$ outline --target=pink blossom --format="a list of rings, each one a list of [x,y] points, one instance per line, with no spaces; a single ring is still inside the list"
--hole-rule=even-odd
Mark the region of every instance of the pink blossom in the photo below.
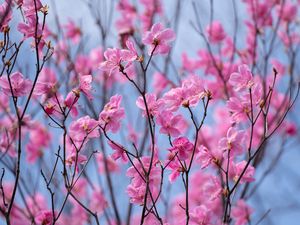
[[[232,73],[230,77],[229,82],[235,89],[237,91],[242,90],[246,88],[251,88],[253,85],[253,76],[248,66],[246,65],[242,65],[238,67],[238,72]]]
[[[151,93],[148,93],[145,95],[145,100],[147,104],[147,109],[146,106],[144,100],[144,99],[141,95],[136,101],[136,104],[139,108],[143,110],[143,116],[147,116],[147,110],[148,110],[149,115],[153,117],[157,115],[159,111],[159,109],[162,105],[162,101],[156,99],[156,95]]]
[[[80,91],[81,91],[86,95],[89,100],[91,100],[93,97],[91,92],[92,88],[92,84],[91,86],[92,80],[92,75],[81,75],[79,78],[79,87]]]
[[[43,6],[40,0],[34,1],[36,0],[23,0],[22,8],[23,8],[25,16],[28,17],[33,17],[35,16],[36,10],[40,10]]]
[[[179,177],[182,172],[184,172],[184,167],[183,169],[182,165],[176,157],[174,153],[170,153],[168,157],[168,160],[166,160],[166,164],[168,164],[167,168],[169,169],[167,170],[171,170],[171,174],[169,176],[169,181],[172,183]]]
[[[175,33],[170,29],[165,29],[163,25],[161,23],[157,23],[152,26],[151,31],[146,32],[146,33],[143,38],[143,43],[148,46],[148,53],[149,55],[162,54],[167,54],[170,50],[170,42],[172,42],[175,38]]]
[[[181,137],[174,139],[172,143],[173,146],[167,150],[171,151],[173,154],[177,153],[180,160],[185,160],[189,157],[193,150],[194,146],[186,137]]]
[[[53,215],[52,210],[43,210],[42,212],[41,210],[35,218],[35,222],[39,225],[51,225],[53,221]]]
[[[51,137],[49,133],[42,125],[38,123],[34,123],[30,128],[29,137],[29,142],[26,147],[27,157],[27,161],[30,163],[34,163],[38,159],[42,157],[43,155],[43,149],[49,146],[50,141]]]
[[[298,7],[297,4],[292,4],[292,2],[288,1],[284,3],[283,6],[278,6],[278,10],[277,10],[279,18],[280,16],[282,20],[286,22],[290,22],[294,21],[297,15],[297,11]]]
[[[172,115],[174,114],[170,111],[165,110],[158,114],[157,119],[157,124],[161,126],[160,131],[160,133],[172,136],[172,137],[176,137],[184,133],[187,127],[187,122],[185,121],[183,116],[179,114],[180,115]]]
[[[127,162],[128,160],[128,159],[125,148],[122,146],[114,142],[110,141],[108,143],[110,147],[114,150],[114,152],[111,157],[112,157],[112,159],[116,160],[120,158],[124,161],[122,162]]]
[[[122,96],[120,95],[115,95],[111,97],[109,102],[105,105],[103,110],[99,115],[99,122],[103,129],[104,127],[106,131],[107,131],[111,130],[114,134],[115,133],[119,130],[121,125],[121,121],[119,121],[125,117],[125,113],[124,108],[121,107]]]
[[[50,68],[46,67],[44,67],[39,75],[38,80],[35,87],[34,92],[34,94],[38,96],[41,95],[45,94],[50,97],[57,92],[57,80],[55,72]]]
[[[227,103],[228,110],[233,114],[231,116],[234,122],[238,122],[245,121],[248,119],[247,115],[250,115],[251,110],[251,106],[249,103],[249,102],[242,101],[242,100],[236,97],[230,97]]]
[[[95,48],[90,51],[89,56],[89,61],[90,59],[92,69],[98,69],[100,65],[100,64],[103,60],[103,51],[101,47],[97,47],[99,48]]]
[[[97,213],[97,215],[102,215],[104,211],[104,210],[108,205],[108,203],[105,197],[103,192],[100,188],[96,188],[93,192],[90,201],[90,208],[92,211]]]
[[[15,97],[19,97],[27,95],[30,91],[32,87],[32,82],[28,79],[24,78],[23,74],[20,73],[20,72],[16,72],[10,75],[10,77],[11,85],[13,94]],[[2,89],[3,93],[10,96],[11,95],[12,95],[8,78],[6,77],[1,77],[0,80],[0,86]]]
[[[12,12],[10,8],[7,7],[10,7],[9,3],[5,1],[6,2],[3,2],[0,6],[0,14],[1,22],[0,27],[2,32],[6,27],[8,27],[8,24],[12,18]]]
[[[238,182],[237,181],[241,175],[243,170],[244,170],[247,164],[247,162],[246,161],[242,161],[237,163],[231,162],[230,165],[229,174],[232,179],[236,182]],[[245,172],[241,178],[240,181],[241,184],[247,182],[251,182],[255,180],[254,177],[255,170],[253,166],[249,165],[248,166]]]
[[[181,55],[182,65],[183,70],[187,71],[188,72],[193,72],[198,69],[200,68],[199,61],[200,60],[196,60],[190,59],[186,53],[184,53]]]
[[[209,25],[207,26],[206,31],[207,32],[209,41],[211,41],[213,43],[219,43],[225,39],[226,35],[223,28],[222,24],[218,21],[214,21]]]
[[[78,172],[79,168],[78,169],[78,164],[83,164],[87,161],[87,157],[86,156],[79,153],[71,152],[71,153],[67,155],[66,161],[66,165],[71,166],[76,164],[76,172]]]
[[[248,206],[244,200],[241,199],[237,201],[236,206],[235,205],[232,209],[232,214],[231,212],[232,217],[235,221],[235,225],[246,225],[250,219],[250,215],[253,213],[253,209],[252,208]]]
[[[240,154],[244,153],[245,149],[243,146],[243,144],[245,137],[245,132],[241,131],[237,131],[235,128],[231,127],[230,127],[227,132],[227,136],[223,138],[219,141],[219,148],[224,151],[232,151],[234,155],[235,154]]]
[[[169,91],[163,96],[162,100],[168,108],[168,109],[172,111],[176,111],[178,110],[180,106],[187,107],[193,107],[197,105],[200,99],[202,99],[206,94],[204,90],[203,83],[203,82],[199,77],[191,75],[186,79],[182,82],[182,86],[181,87],[173,88]]]
[[[196,207],[191,211],[190,215],[192,223],[193,221],[196,224],[207,225],[211,225],[210,220],[211,216],[210,215],[210,211],[205,205],[201,205]]]
[[[159,95],[168,85],[171,82],[165,77],[166,76],[158,72],[157,72],[153,74],[153,86],[155,94]]]
[[[77,26],[76,25],[74,22],[75,21],[69,20],[67,24],[63,26],[65,27],[64,28],[66,32],[66,38],[67,38],[71,39],[74,44],[78,44],[80,40],[82,33],[81,34],[81,29]]]
[[[146,192],[146,188],[145,175],[144,168],[146,172],[147,171],[149,170],[150,162],[151,161],[150,157],[145,157],[145,156],[140,158],[140,161],[134,159],[133,162],[135,165],[135,167],[131,166],[127,171],[126,175],[131,178],[131,182],[128,186],[126,191],[130,198],[130,202],[136,204],[143,204]],[[156,165],[156,160],[154,159],[149,178],[149,189],[154,199],[156,199],[159,192],[159,185],[161,181],[161,169],[157,166]],[[148,193],[147,203],[153,202],[151,200],[151,198],[149,194]],[[141,162],[143,164],[143,168],[141,164]]]
[[[84,116],[74,121],[70,124],[69,130],[69,134],[73,141],[77,142],[81,142],[87,139],[88,138],[94,138],[99,136],[99,132],[97,128],[98,127],[98,123],[96,120],[92,119],[88,116]]]
[[[108,48],[104,53],[105,61],[100,64],[100,69],[104,70],[102,71],[106,71],[109,73],[109,77],[115,71],[119,71],[122,65],[121,64],[122,60],[121,51],[120,49],[114,48],[115,49]]]
[[[104,157],[102,153],[98,153],[96,156],[97,161],[98,163],[99,173],[104,174],[106,170],[105,169],[105,163],[106,163],[108,170],[111,173],[115,172],[119,172],[120,169],[118,165],[115,161],[111,156],[108,156]]]

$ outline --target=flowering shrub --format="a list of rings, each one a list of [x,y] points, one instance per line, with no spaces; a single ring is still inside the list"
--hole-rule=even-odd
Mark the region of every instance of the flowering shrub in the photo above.
[[[148,0],[88,1],[84,3],[93,21],[93,34],[97,33],[97,43],[90,40],[84,25],[70,17],[65,21],[63,13],[56,9],[56,3],[48,4],[42,0],[5,0],[0,6],[0,25],[1,29],[0,50],[1,57],[0,78],[0,198],[0,221],[9,225],[34,224],[46,225],[55,224],[117,224],[174,224],[209,225],[228,224],[243,225],[261,223],[268,215],[269,211],[259,210],[253,196],[258,192],[260,185],[278,163],[286,144],[297,140],[297,121],[291,115],[299,93],[298,72],[299,49],[300,39],[298,10],[300,1],[281,1],[257,0],[231,1],[232,13],[225,23],[214,10],[223,6],[210,1],[208,6],[197,1],[175,0],[171,2],[160,0]],[[192,49],[184,46],[184,40],[188,40],[187,46],[192,45]]]

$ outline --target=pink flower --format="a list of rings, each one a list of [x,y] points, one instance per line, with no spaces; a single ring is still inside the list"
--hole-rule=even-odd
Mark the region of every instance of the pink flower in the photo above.
[[[120,169],[118,165],[115,161],[111,156],[108,156],[104,157],[102,153],[98,153],[96,156],[97,161],[98,163],[99,173],[104,174],[106,170],[105,169],[105,162],[107,165],[108,170],[110,173],[117,172],[120,170]]]
[[[53,215],[52,210],[42,210],[44,211],[40,211],[35,218],[35,222],[39,225],[51,225],[53,221]]]
[[[78,154],[74,152],[71,152],[71,154],[68,154],[66,160],[66,164],[69,166],[75,165],[76,163],[76,169],[77,173],[79,169],[78,167],[78,164],[83,164],[87,161],[87,157],[86,156],[79,153]]]
[[[219,148],[224,151],[233,151],[233,154],[240,154],[244,153],[245,149],[243,148],[243,144],[245,137],[245,132],[241,131],[237,131],[235,128],[231,127],[230,127],[227,132],[227,136],[223,138],[219,141]]]
[[[104,194],[100,188],[96,188],[93,192],[90,201],[90,207],[91,211],[96,212],[98,216],[99,215],[103,215],[101,214],[105,211],[104,210],[108,205],[108,203],[104,195]]]
[[[175,33],[170,29],[164,29],[164,27],[161,23],[157,23],[152,26],[151,31],[146,32],[146,33],[143,38],[143,43],[149,47],[148,49],[148,53],[149,55],[162,54],[167,54],[170,50],[170,42],[172,42],[175,38]]]
[[[105,61],[100,64],[100,69],[109,73],[109,77],[110,75],[115,72],[119,72],[123,71],[126,72],[126,70],[130,69],[131,66],[133,61],[137,59],[136,56],[135,52],[131,50],[123,50],[116,48],[110,49],[112,48],[108,48],[104,53]]]
[[[232,114],[231,116],[233,121],[236,122],[246,121],[248,119],[247,115],[250,115],[251,109],[251,105],[247,102],[243,101],[240,99],[236,97],[232,97],[228,100],[227,105],[228,109]]]
[[[159,111],[159,109],[162,105],[162,101],[156,99],[156,95],[151,93],[147,93],[145,96],[146,101],[147,105],[147,109],[146,108],[144,100],[142,96],[141,96],[136,100],[136,104],[139,108],[143,110],[143,116],[147,116],[147,112],[146,110],[148,109],[148,113],[153,117],[157,115]]]
[[[71,39],[74,44],[78,44],[80,40],[82,33],[81,34],[81,29],[77,26],[75,25],[74,21],[70,20],[69,21],[65,26],[64,24],[64,28],[66,31],[66,38]]]
[[[238,182],[237,181],[241,175],[243,170],[244,170],[247,164],[247,162],[246,161],[242,161],[237,163],[231,162],[230,165],[229,174],[232,179],[236,182]],[[247,182],[251,182],[255,180],[254,177],[255,169],[253,166],[249,165],[248,166],[245,172],[240,180],[240,182],[241,184]]]
[[[176,111],[178,110],[180,106],[187,107],[193,107],[197,105],[200,99],[202,99],[206,94],[204,90],[203,83],[203,82],[199,77],[192,75],[186,79],[182,82],[182,86],[181,87],[173,88],[169,91],[163,96],[162,100],[168,108],[168,109],[172,111]]]
[[[293,4],[289,1],[286,2],[282,5],[284,6],[278,6],[278,10],[277,10],[279,18],[281,15],[282,20],[286,22],[290,22],[294,21],[297,15],[297,11],[298,7],[297,4]]]
[[[13,93],[14,96],[17,97],[23,96],[28,95],[32,87],[32,83],[29,79],[25,79],[23,75],[19,72],[16,72],[10,75],[10,77],[11,85]],[[11,95],[12,95],[8,78],[6,77],[1,77],[0,80],[0,86],[2,89],[3,93],[10,96]]]
[[[7,1],[3,2],[0,6],[0,15],[1,21],[0,28],[2,32],[8,25],[8,24],[10,21],[12,17],[12,10],[8,7],[11,7]]]
[[[196,207],[191,211],[190,215],[192,223],[193,221],[196,224],[207,225],[211,225],[210,221],[211,215],[210,217],[211,212],[205,205],[201,205]]]
[[[207,32],[209,41],[211,41],[213,43],[219,43],[225,39],[226,35],[223,28],[222,24],[218,21],[214,21],[209,25],[207,26],[206,31]]]
[[[157,72],[153,74],[153,88],[156,95],[161,94],[162,91],[167,87],[170,82],[165,76],[165,75],[162,74],[158,72]]]
[[[179,177],[182,172],[184,172],[184,167],[183,169],[182,165],[177,158],[176,158],[174,153],[172,153],[168,155],[169,160],[166,160],[166,164],[168,164],[167,168],[169,169],[167,170],[171,170],[171,174],[169,176],[169,181],[172,183]]]
[[[110,141],[108,143],[110,147],[114,150],[114,153],[112,155],[112,159],[116,160],[120,158],[124,161],[122,162],[127,162],[128,160],[128,158],[124,147],[114,142]]]
[[[70,125],[69,130],[69,134],[73,141],[77,142],[81,142],[88,138],[94,138],[99,136],[99,132],[97,128],[98,126],[98,121],[95,120],[90,118],[89,116],[85,116],[73,121]]]
[[[246,88],[250,88],[252,87],[254,83],[253,80],[253,76],[248,66],[246,65],[242,65],[238,67],[238,72],[232,73],[230,77],[229,82],[235,89],[237,91],[242,90]]]
[[[216,157],[214,154],[214,152],[209,151],[205,146],[201,145],[197,154],[197,158],[198,160],[201,164],[201,169],[203,169],[207,167],[214,162],[214,163],[218,163],[218,159],[223,157]]]
[[[99,122],[103,129],[104,127],[106,131],[107,131],[111,130],[114,134],[115,133],[119,130],[121,125],[121,121],[119,121],[125,117],[125,113],[124,108],[120,107],[122,99],[122,95],[115,95],[111,97],[109,102],[105,105],[103,110],[99,115]]]
[[[194,146],[186,137],[181,137],[174,139],[173,142],[172,141],[173,147],[169,148],[168,150],[175,154],[177,153],[179,159],[181,160],[185,160],[189,157],[193,150]]]
[[[91,100],[93,97],[91,92],[92,88],[92,84],[91,86],[92,80],[92,75],[81,75],[79,78],[79,87],[80,91],[81,91],[86,95],[89,100]]]
[[[29,142],[26,147],[27,159],[28,163],[34,163],[35,161],[43,156],[43,149],[49,146],[50,141],[51,137],[49,133],[42,125],[38,123],[34,123],[34,124],[30,126],[29,138]]]
[[[67,95],[65,100],[64,101],[65,106],[71,109],[75,108],[75,104],[76,104],[80,96],[80,90],[76,89],[74,89],[70,91]]]
[[[232,210],[231,216],[235,221],[236,222],[235,225],[247,225],[250,220],[250,216],[253,212],[253,209],[248,206],[244,200],[240,199],[239,201],[238,199],[236,206],[233,207]]]
[[[130,198],[130,202],[135,204],[139,204],[140,205],[144,203],[144,200],[146,192],[146,186],[144,168],[146,172],[147,171],[149,170],[150,162],[150,157],[146,157],[144,156],[140,158],[140,161],[134,159],[133,162],[135,166],[131,166],[127,171],[126,175],[131,178],[131,182],[128,186],[126,191]],[[149,177],[149,189],[154,199],[156,199],[159,192],[159,185],[161,181],[161,169],[157,166],[156,165],[156,160],[154,160],[153,163]],[[145,203],[152,203],[151,198],[149,194],[148,195],[147,202]]]
[[[49,96],[50,97],[57,92],[57,81],[55,72],[50,68],[46,67],[44,67],[39,76],[34,90],[34,94],[38,96],[41,95],[45,94]]]
[[[160,133],[172,136],[172,137],[176,137],[184,133],[187,127],[187,124],[182,115],[176,115],[176,116],[170,111],[165,110],[158,114],[157,119],[157,124],[159,124],[161,126],[160,131]]]
[[[198,69],[200,68],[199,61],[200,60],[194,60],[188,57],[189,56],[185,53],[184,52],[181,56],[182,64],[183,71],[184,70],[188,72],[193,72]]]

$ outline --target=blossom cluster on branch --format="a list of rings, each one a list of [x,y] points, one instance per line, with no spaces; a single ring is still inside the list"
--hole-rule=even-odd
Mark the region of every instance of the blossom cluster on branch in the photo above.
[[[230,1],[232,8],[231,23],[215,19],[218,5],[210,0],[206,6],[198,1],[176,0],[171,4],[163,0],[117,0],[86,1],[85,6],[94,22],[94,29],[98,32],[99,44],[91,43],[84,27],[71,18],[64,22],[56,7],[56,3],[48,4],[41,0],[5,0],[0,6],[0,51],[1,57],[0,80],[0,221],[9,225],[35,224],[39,225],[70,224],[74,225],[95,224],[164,224],[209,225],[228,224],[243,225],[261,223],[268,213],[256,210],[253,195],[259,191],[259,186],[276,165],[287,143],[298,138],[298,122],[289,115],[297,101],[299,90],[299,48],[300,42],[299,11],[300,1],[284,0],[256,0]],[[194,49],[183,48],[183,38],[189,40]],[[188,23],[184,20],[186,7],[191,14]],[[270,158],[274,153],[274,147],[280,149],[270,165]],[[206,19],[202,11],[206,7],[208,15]],[[241,17],[243,9],[248,13]],[[194,33],[196,40],[189,36]]]

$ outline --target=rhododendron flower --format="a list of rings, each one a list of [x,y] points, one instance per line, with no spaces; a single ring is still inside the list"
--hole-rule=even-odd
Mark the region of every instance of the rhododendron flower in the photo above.
[[[37,216],[35,218],[35,222],[39,225],[51,225],[53,222],[53,215],[52,210],[44,210],[40,212],[39,212]],[[56,214],[55,215],[56,217]]]
[[[106,163],[108,171],[112,173],[113,172],[119,172],[120,169],[118,165],[115,161],[111,156],[108,156],[104,157],[102,153],[97,153],[96,157],[98,164],[99,173],[105,173],[105,163]]]
[[[108,203],[106,199],[105,198],[104,194],[100,188],[96,188],[93,192],[90,201],[90,208],[92,211],[97,213],[97,215],[101,215],[104,211],[104,210],[108,205]]]
[[[127,162],[128,160],[128,156],[127,158],[126,152],[123,146],[120,145],[114,142],[110,141],[108,143],[110,147],[114,150],[114,153],[111,155],[112,159],[116,160],[120,158],[124,161],[122,162]]]
[[[55,72],[50,68],[46,67],[44,67],[39,75],[37,82],[34,89],[34,94],[37,95],[41,95],[45,94],[49,97],[56,93],[58,87],[57,86],[57,80]]]
[[[171,170],[171,174],[169,176],[169,181],[172,183],[178,178],[181,173],[185,171],[185,169],[183,168],[181,163],[177,159],[175,154],[172,153],[168,155],[169,160],[166,160],[166,164],[168,164],[167,168],[170,170]]]
[[[76,168],[77,173],[79,169],[78,167],[78,164],[83,164],[87,161],[87,157],[86,156],[79,153],[77,153],[73,152],[67,156],[66,161],[66,165],[70,166],[75,165],[77,165]]]
[[[241,175],[243,170],[244,170],[247,163],[246,161],[242,161],[237,163],[231,162],[230,165],[229,174],[235,182],[238,180]],[[248,166],[245,172],[241,178],[240,181],[241,184],[247,182],[251,182],[255,180],[254,177],[255,169],[253,166],[249,165]]]
[[[147,116],[147,110],[148,108],[148,111],[149,115],[153,117],[157,115],[159,111],[159,109],[162,105],[162,101],[161,100],[157,100],[156,95],[151,93],[147,93],[145,96],[146,101],[147,105],[147,107],[146,109],[145,103],[143,97],[141,96],[137,99],[136,104],[139,108],[143,110],[143,116]]]
[[[193,107],[197,105],[200,99],[201,99],[206,96],[206,92],[204,90],[203,83],[201,79],[199,77],[195,76],[190,76],[182,82],[182,86],[181,87],[173,88],[169,91],[163,96],[162,101],[165,103],[169,110],[173,111],[177,111],[178,110],[180,106],[187,107]]]
[[[68,93],[64,102],[65,106],[69,108],[70,108],[70,109],[75,107],[75,105],[79,99],[80,95],[80,91],[78,89],[74,89],[72,90]]]
[[[187,127],[187,122],[185,121],[183,116],[179,114],[180,115],[172,115],[174,114],[170,111],[165,110],[161,112],[160,112],[157,117],[157,124],[159,124],[161,126],[160,131],[160,133],[169,135],[173,137],[176,137],[184,133]]]
[[[248,224],[248,223],[250,219],[251,214],[253,213],[253,209],[247,205],[245,201],[241,199],[239,201],[238,199],[236,206],[235,205],[232,209],[232,214],[231,212],[232,217],[235,221],[235,225],[244,225]]]
[[[153,86],[155,94],[158,95],[167,87],[170,82],[163,74],[157,72],[153,74]]]
[[[129,50],[123,50],[116,48],[112,48],[114,49],[108,48],[104,53],[105,61],[100,64],[100,69],[109,73],[109,77],[113,72],[117,71],[121,72],[122,71],[126,72],[126,70],[130,69],[131,66],[133,61],[137,59],[136,51],[132,50],[134,49],[132,42],[128,42],[129,47],[133,49]]]
[[[92,82],[92,75],[81,75],[79,78],[79,87],[80,91],[81,91],[86,95],[89,100],[91,100],[93,97],[91,92],[92,88],[91,84]]]
[[[7,7],[10,7],[9,3],[5,1],[6,2],[3,2],[0,6],[0,15],[1,21],[0,28],[2,32],[8,25],[8,24],[12,18],[12,12],[10,8]]]
[[[179,159],[181,160],[185,160],[189,157],[193,150],[194,146],[186,137],[180,137],[175,139],[174,139],[172,143],[173,147],[169,148],[168,150],[175,154],[177,153]]]
[[[211,41],[213,43],[219,43],[225,39],[226,35],[223,28],[222,24],[218,21],[214,21],[209,25],[208,25],[206,30],[208,37],[209,41]]]
[[[248,102],[243,101],[240,99],[236,97],[231,97],[228,101],[227,103],[228,111],[233,114],[231,116],[233,121],[236,122],[246,121],[248,119],[247,115],[250,115],[251,110],[251,106],[250,102],[246,101]]]
[[[238,67],[238,72],[232,73],[230,77],[229,82],[235,89],[237,91],[241,90],[245,88],[250,88],[252,87],[254,83],[253,80],[253,76],[250,70],[250,68],[246,65],[242,65]]]
[[[70,38],[74,44],[75,44],[79,43],[81,36],[81,29],[77,26],[76,25],[74,22],[75,21],[69,20],[67,24],[65,25],[64,26],[64,27],[66,31],[65,36],[66,34],[66,38]]]
[[[39,158],[43,155],[43,149],[49,146],[49,145],[51,138],[50,134],[49,133],[42,125],[38,123],[33,123],[35,124],[31,125],[29,135],[29,142],[26,147],[27,159],[27,160],[29,163],[33,163]]]
[[[149,171],[150,161],[151,161],[150,157],[146,156],[145,157],[141,157],[139,161],[135,159],[133,161],[135,167],[131,166],[127,171],[126,175],[131,178],[131,182],[128,186],[126,191],[130,198],[130,202],[136,204],[144,204],[144,200],[146,192],[145,172],[144,174],[143,169],[144,167],[145,171]],[[154,199],[156,199],[159,192],[159,185],[161,181],[161,170],[160,168],[156,166],[156,160],[154,159],[151,171],[148,180],[149,178],[149,189]],[[149,192],[148,194],[147,203],[152,202],[151,199]],[[141,162],[143,164],[143,168],[141,164]],[[139,171],[141,172],[136,172]]]
[[[151,31],[146,32],[146,33],[143,38],[143,43],[149,47],[148,49],[148,53],[149,55],[162,54],[167,54],[170,50],[170,42],[172,42],[175,38],[175,33],[170,29],[165,29],[163,25],[161,23],[157,23],[152,26]]]
[[[196,207],[191,211],[190,215],[192,223],[193,221],[196,224],[206,225],[210,225],[211,224],[210,221],[211,216],[210,215],[210,211],[205,205],[201,205]]]
[[[23,74],[20,73],[20,72],[16,72],[12,74],[11,73],[10,78],[13,95],[16,97],[20,97],[29,94],[30,91],[32,87],[32,82],[28,79],[24,78]],[[0,87],[1,87],[4,94],[8,95],[12,95],[8,78],[6,77],[1,77],[0,80]]]
[[[243,146],[243,144],[245,137],[245,132],[241,131],[237,131],[235,128],[231,127],[230,127],[227,132],[227,136],[223,138],[219,141],[219,148],[224,151],[232,151],[232,154],[241,154],[245,152],[245,150]]]
[[[298,7],[297,4],[292,4],[292,2],[288,1],[281,6],[278,6],[278,11],[277,9],[278,15],[279,18],[280,16],[282,20],[286,22],[289,22],[294,21],[297,15],[297,11]]]
[[[99,136],[99,132],[97,128],[98,126],[98,121],[95,120],[90,118],[89,116],[85,116],[73,121],[70,125],[69,130],[69,134],[73,141],[80,142],[88,138],[94,138]]]
[[[121,107],[122,96],[120,95],[115,95],[111,97],[109,102],[105,105],[103,110],[99,115],[99,122],[101,127],[107,131],[111,130],[114,133],[118,131],[121,125],[121,121],[119,121],[125,117],[125,113],[124,108]]]
[[[194,60],[190,59],[186,53],[184,53],[181,55],[182,65],[182,69],[188,72],[193,72],[198,69],[200,68],[199,61],[200,60]]]

